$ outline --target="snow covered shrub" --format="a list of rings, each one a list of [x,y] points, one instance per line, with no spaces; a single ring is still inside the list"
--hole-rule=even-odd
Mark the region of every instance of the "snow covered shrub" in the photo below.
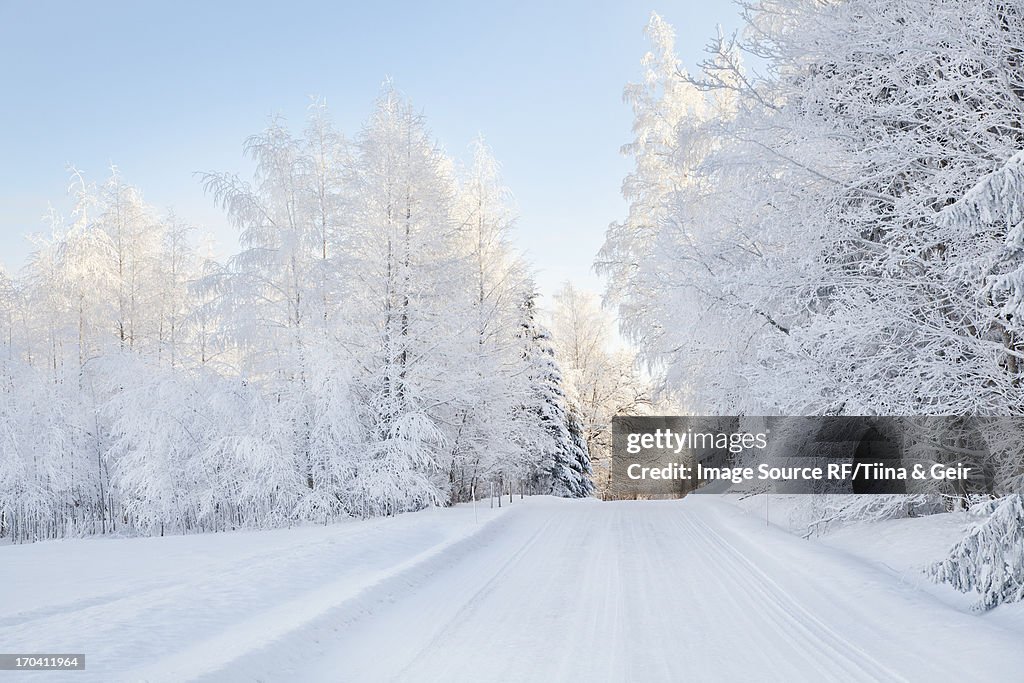
[[[896,519],[943,511],[942,505],[935,497],[919,494],[866,495],[844,494],[822,494],[807,496],[791,511],[790,522],[792,527],[805,529],[804,538],[826,534],[838,527],[857,521]]]
[[[1019,494],[1013,494],[993,503],[991,517],[976,526],[952,548],[946,559],[932,565],[925,572],[936,582],[948,583],[961,592],[976,591],[981,597],[975,608],[980,611],[988,610],[1001,603],[1024,600],[1024,498]]]

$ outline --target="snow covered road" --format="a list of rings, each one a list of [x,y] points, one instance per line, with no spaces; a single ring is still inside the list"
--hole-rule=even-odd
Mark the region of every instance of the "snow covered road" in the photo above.
[[[609,503],[533,498],[496,510],[463,507],[330,527],[176,538],[66,541],[0,549],[0,650],[86,652],[87,671],[52,676],[56,680],[345,680],[809,680],[1018,680],[1024,665],[1020,634],[957,610],[889,570],[819,543],[800,540],[712,496],[691,496],[683,501]]]

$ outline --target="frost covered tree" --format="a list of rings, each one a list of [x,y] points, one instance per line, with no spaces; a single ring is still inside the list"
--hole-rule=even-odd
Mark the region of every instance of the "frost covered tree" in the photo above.
[[[115,529],[125,517],[125,499],[116,494],[111,478],[119,456],[111,450],[110,423],[103,408],[138,377],[111,379],[115,370],[144,355],[158,358],[164,346],[163,334],[168,312],[176,319],[187,316],[187,290],[182,272],[191,265],[184,250],[175,254],[172,278],[165,269],[164,241],[169,233],[167,223],[145,202],[137,189],[125,183],[115,169],[103,186],[90,185],[77,171],[72,174],[73,213],[70,223],[51,211],[48,237],[37,239],[37,249],[23,274],[8,287],[6,312],[12,325],[3,375],[12,385],[3,422],[8,434],[5,462],[18,477],[9,490],[22,493],[4,505],[22,539]],[[184,334],[174,344],[185,346]],[[167,310],[173,298],[176,310]],[[35,516],[34,526],[24,523]]]
[[[979,175],[1000,164],[1020,147],[1019,113],[1021,70],[1008,52],[1023,34],[1020,15],[1011,7],[998,3],[856,3],[830,5],[816,11],[796,3],[780,3],[792,20],[785,29],[776,29],[779,63],[791,76],[779,79],[792,144],[803,146],[802,165],[817,174],[819,192],[806,205],[822,219],[804,222],[811,240],[814,269],[797,291],[814,301],[814,313],[794,336],[785,358],[801,358],[827,409],[914,414],[998,414],[1013,407],[992,344],[989,313],[977,298],[981,285],[964,266],[995,236],[946,229],[936,223],[937,212],[968,190]],[[909,40],[919,47],[912,52],[902,48]]]
[[[655,15],[647,28],[654,47],[642,62],[642,83],[627,86],[626,96],[635,110],[634,140],[623,149],[635,164],[622,189],[630,207],[626,220],[611,225],[595,266],[608,280],[606,302],[615,305],[624,335],[635,345],[658,387],[678,391],[688,411],[700,414],[790,414],[1016,416],[1021,414],[1019,302],[1021,118],[1024,101],[1024,16],[1016,3],[920,0],[819,2],[763,0],[742,3],[744,27],[737,37],[712,40],[706,60],[692,74],[680,67],[672,49],[672,31]],[[1021,434],[994,421],[967,438],[985,456],[985,490],[998,497],[1021,491]],[[949,507],[961,506],[968,497],[948,483],[930,488]],[[943,463],[964,455],[953,437],[926,457]],[[902,499],[892,499],[892,509],[873,509],[872,516],[909,508]]]
[[[583,427],[575,409],[565,391],[562,373],[550,333],[537,321],[536,294],[531,291],[523,301],[520,337],[523,345],[523,356],[529,368],[529,379],[532,392],[525,406],[543,428],[547,437],[538,450],[541,457],[532,476],[533,487],[540,491],[564,497],[588,497],[596,491],[590,454]]]
[[[646,81],[661,84],[655,93],[683,92],[702,101],[680,113],[677,104],[647,95],[635,109],[638,140],[668,139],[649,151],[637,143],[626,149],[637,165],[625,186],[631,218],[611,227],[597,265],[609,278],[624,330],[665,386],[680,388],[686,379],[691,407],[701,412],[958,414],[1015,412],[1014,389],[980,281],[971,266],[1003,240],[997,230],[982,235],[936,219],[943,207],[961,198],[983,174],[998,168],[1020,148],[1020,13],[1007,3],[970,3],[769,0],[744,5],[745,38],[738,43],[719,38],[699,73],[691,76],[675,66],[650,72],[651,57],[645,58]],[[672,64],[670,34],[655,17],[650,29],[659,63]],[[668,166],[640,185],[655,201],[634,189],[660,151]],[[738,55],[745,51],[765,64],[760,73],[745,70]],[[660,119],[667,122],[673,134],[657,133]],[[659,190],[658,176],[672,183],[670,191]],[[631,85],[626,94],[651,90]]]
[[[747,378],[738,370],[745,358],[722,339],[724,330],[741,330],[745,337],[761,334],[764,324],[775,330],[784,329],[760,298],[764,288],[736,287],[740,267],[758,256],[759,248],[744,224],[765,180],[749,174],[749,165],[717,163],[716,157],[726,158],[722,129],[737,116],[736,78],[716,72],[717,91],[708,95],[680,64],[674,53],[674,30],[655,13],[645,29],[653,48],[642,60],[643,80],[626,86],[625,97],[634,111],[634,139],[621,150],[634,160],[634,170],[623,180],[623,195],[629,202],[628,218],[612,224],[594,266],[607,280],[605,301],[616,306],[621,330],[636,346],[640,358],[651,368],[662,392],[675,392],[685,387],[691,409],[712,413],[727,404],[737,405],[747,393]],[[736,64],[734,50],[720,46],[712,65]],[[752,288],[759,296],[747,299]]]
[[[983,506],[982,512],[988,513],[987,518],[978,524],[952,548],[945,559],[930,566],[927,572],[934,581],[948,583],[961,592],[974,592],[979,598],[976,608],[980,611],[988,610],[1002,603],[1024,601],[1024,505],[1021,495],[1017,493]]]
[[[1024,152],[1017,152],[1000,168],[984,176],[955,203],[943,209],[936,221],[941,230],[972,235],[981,245],[961,267],[967,275],[980,285],[981,302],[993,310],[993,337],[1002,343],[1003,364],[1011,382],[1018,385],[1021,368],[1019,314],[1024,297],[1022,278],[1024,274]]]
[[[354,196],[348,225],[353,232],[352,276],[360,285],[347,310],[352,324],[344,344],[351,349],[362,369],[357,378],[363,422],[365,453],[356,468],[352,503],[361,514],[395,513],[445,501],[445,456],[451,435],[446,428],[454,423],[463,399],[457,379],[463,317],[449,314],[450,308],[465,312],[467,264],[457,248],[459,234],[453,217],[454,185],[449,162],[428,133],[421,116],[389,86],[376,102],[375,111],[358,139]]]
[[[500,179],[500,167],[481,137],[472,144],[472,163],[461,176],[452,213],[458,229],[458,246],[467,266],[468,308],[464,328],[458,332],[465,361],[456,369],[464,395],[475,397],[473,402],[462,402],[455,416],[456,429],[449,443],[449,475],[452,501],[472,496],[481,482],[497,478],[500,488],[528,477],[537,453],[548,449],[546,431],[537,423],[535,414],[523,406],[532,393],[530,367],[523,355],[519,339],[522,297],[534,287],[523,261],[510,245],[515,218],[511,195]]]
[[[317,326],[323,326],[330,313],[325,306],[336,286],[330,279],[340,231],[339,201],[342,179],[332,164],[338,164],[346,152],[344,140],[334,134],[319,107],[311,114],[309,137],[295,138],[280,120],[274,122],[261,134],[248,138],[244,150],[257,166],[252,184],[230,173],[208,173],[203,176],[204,187],[226,211],[240,232],[241,251],[229,260],[226,270],[207,284],[219,289],[238,343],[252,354],[247,360],[253,371],[273,374],[280,378],[302,375],[303,355]]]
[[[557,358],[564,372],[567,401],[587,445],[587,450],[597,472],[600,491],[604,492],[610,483],[611,469],[611,419],[617,415],[633,415],[645,413],[651,404],[650,387],[639,375],[634,355],[621,346],[617,348],[610,336],[615,327],[612,318],[601,308],[596,294],[579,290],[568,281],[554,296],[551,318],[551,327]]]
[[[280,120],[273,121],[266,131],[247,140],[244,149],[257,166],[252,184],[228,172],[204,174],[205,189],[223,206],[239,230],[242,250],[203,280],[202,286],[211,298],[206,305],[207,312],[225,321],[243,364],[241,370],[269,390],[280,407],[269,426],[277,428],[273,440],[283,447],[268,456],[289,463],[270,468],[268,487],[278,490],[279,503],[289,516],[304,518],[339,512],[338,490],[345,484],[337,478],[349,448],[330,448],[322,441],[326,435],[346,435],[353,429],[354,417],[342,402],[334,402],[331,390],[324,393],[318,361],[331,360],[332,369],[347,362],[332,358],[330,327],[341,283],[335,274],[343,268],[341,246],[344,242],[340,213],[348,150],[344,138],[334,132],[323,107],[314,103],[305,135],[295,138]]]
[[[0,278],[0,537],[23,541],[88,533],[186,533],[270,526],[399,512],[459,502],[490,486],[510,493],[536,477],[547,477],[545,492],[579,496],[590,494],[589,462],[573,417],[568,411],[548,341],[525,343],[523,303],[534,287],[523,259],[510,246],[515,212],[492,155],[480,140],[464,169],[443,153],[412,105],[388,84],[361,133],[351,142],[334,129],[324,103],[313,102],[304,130],[295,134],[279,119],[244,144],[255,171],[249,181],[231,173],[202,173],[202,184],[239,231],[239,252],[223,261],[204,255],[188,222],[156,210],[116,170],[98,186],[72,173],[73,211],[68,221],[54,212],[25,272]]]

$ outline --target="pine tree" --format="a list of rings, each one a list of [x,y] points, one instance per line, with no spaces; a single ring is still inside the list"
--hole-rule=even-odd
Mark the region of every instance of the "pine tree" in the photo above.
[[[522,336],[524,344],[524,355],[530,366],[530,382],[532,389],[531,410],[545,430],[548,438],[538,468],[534,471],[533,482],[538,489],[563,497],[586,497],[594,494],[591,463],[580,420],[573,409],[567,405],[561,370],[556,360],[554,347],[549,333],[536,319],[535,293],[526,297],[523,308]]]

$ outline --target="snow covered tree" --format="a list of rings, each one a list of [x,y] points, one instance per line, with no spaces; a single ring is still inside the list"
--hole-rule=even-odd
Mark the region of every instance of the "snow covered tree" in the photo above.
[[[574,406],[570,405],[566,411],[565,420],[568,437],[568,448],[562,449],[562,458],[556,458],[551,474],[553,483],[552,494],[564,497],[581,498],[594,495],[597,489],[593,482],[594,477],[582,423]]]
[[[446,428],[455,424],[465,398],[459,385],[460,335],[466,324],[462,314],[467,308],[467,263],[458,250],[458,227],[453,218],[454,187],[450,164],[428,134],[421,116],[388,85],[376,103],[375,111],[358,139],[354,188],[348,224],[353,244],[349,277],[359,284],[347,308],[350,326],[342,343],[353,352],[362,371],[356,376],[363,420],[365,456],[357,465],[351,506],[360,514],[391,514],[445,501],[449,474],[444,459],[453,434]]]
[[[616,306],[620,329],[636,346],[639,358],[649,366],[660,392],[675,392],[686,386],[691,410],[722,413],[725,405],[738,405],[749,392],[746,376],[739,368],[746,360],[731,345],[737,328],[754,337],[768,323],[775,331],[784,327],[761,299],[764,288],[752,288],[736,278],[745,263],[757,258],[761,248],[745,224],[758,204],[764,179],[750,174],[750,166],[724,162],[737,156],[725,143],[725,129],[736,116],[735,76],[716,73],[717,92],[708,93],[682,68],[674,53],[674,30],[655,13],[646,28],[653,50],[643,57],[644,81],[626,86],[625,96],[634,110],[634,140],[623,147],[623,153],[633,158],[634,168],[623,182],[623,196],[630,202],[627,220],[611,224],[594,266],[608,280],[605,301]],[[712,63],[717,68],[725,61],[739,69],[733,50],[721,46]]]
[[[998,3],[877,3],[865,1],[813,7],[796,2],[766,3],[760,26],[772,26],[782,105],[772,134],[766,130],[758,139],[780,158],[780,166],[799,176],[817,175],[815,195],[804,200],[803,223],[813,266],[793,291],[813,304],[782,358],[805,367],[822,393],[816,402],[825,409],[914,414],[1000,413],[1009,407],[989,339],[988,313],[977,301],[978,283],[961,268],[980,246],[977,236],[936,226],[936,212],[963,194],[977,178],[1019,148],[1020,133],[1016,114],[1020,101],[1011,83],[1020,82],[1020,69],[1006,59],[1006,40],[1021,36],[1020,17],[1008,19]],[[909,52],[902,47],[912,42],[919,48]],[[775,9],[788,19],[780,25]],[[764,142],[769,133],[777,143]]]
[[[342,198],[345,191],[348,154],[346,141],[331,128],[324,106],[314,103],[305,135],[296,139],[279,120],[273,122],[264,133],[247,139],[245,152],[257,163],[253,185],[231,174],[205,174],[204,185],[226,210],[240,231],[241,252],[229,260],[226,268],[213,271],[203,280],[210,297],[205,314],[219,317],[231,326],[231,336],[242,352],[243,373],[261,384],[274,395],[279,408],[271,417],[276,428],[274,439],[285,445],[275,456],[291,462],[271,469],[279,501],[288,516],[317,518],[337,512],[343,482],[338,479],[345,468],[336,460],[348,457],[348,448],[327,448],[323,441],[327,434],[347,434],[354,417],[320,381],[323,372],[317,362],[331,357],[333,317],[341,304],[338,272],[343,268]],[[347,360],[332,358],[332,367],[347,367]]]
[[[651,404],[650,388],[639,375],[633,354],[623,347],[616,348],[611,336],[614,329],[613,319],[601,309],[596,294],[579,290],[568,281],[554,296],[554,306],[551,312],[551,329],[557,358],[565,376],[564,386],[568,401],[580,425],[590,458],[598,472],[599,487],[603,494],[610,482],[612,434],[611,421],[615,415],[632,415],[644,413]]]
[[[515,220],[510,192],[501,182],[499,166],[481,137],[472,144],[472,163],[461,175],[452,213],[458,227],[458,247],[467,267],[468,309],[463,329],[457,331],[465,361],[452,371],[459,373],[463,394],[474,398],[473,402],[461,401],[455,419],[457,426],[449,443],[450,500],[467,500],[485,481],[493,481],[500,489],[514,481],[522,482],[538,450],[544,450],[545,433],[531,412],[523,409],[523,400],[530,395],[529,368],[522,355],[519,339],[520,305],[523,293],[533,288],[524,262],[513,250],[510,242]]]
[[[989,516],[977,525],[949,551],[947,558],[930,566],[927,572],[936,582],[948,583],[961,592],[974,592],[979,595],[978,610],[985,611],[1004,603],[1024,600],[1024,500],[1019,493],[985,505],[983,509]]]
[[[766,0],[745,5],[746,39],[739,46],[719,39],[697,77],[672,67],[658,70],[662,91],[695,92],[704,99],[679,116],[680,107],[649,96],[636,111],[636,128],[653,138],[660,120],[669,124],[660,170],[641,147],[626,148],[637,164],[624,189],[631,204],[629,225],[644,226],[642,243],[630,236],[637,232],[614,224],[596,265],[611,278],[609,298],[618,305],[623,328],[653,372],[669,388],[688,384],[689,402],[698,412],[797,413],[998,414],[1019,405],[990,321],[991,312],[978,295],[984,286],[967,266],[1003,239],[997,230],[979,234],[936,220],[938,212],[1020,149],[1021,60],[1014,58],[1022,33],[1020,14],[1004,3],[875,2],[808,3],[801,0]],[[658,62],[672,64],[669,33],[653,19],[654,54],[669,54]],[[736,54],[742,48],[767,63],[764,75],[745,72]],[[656,177],[641,184],[647,195],[631,189],[653,167]],[[671,183],[670,192],[658,189],[658,176]]]
[[[525,347],[523,302],[534,286],[523,260],[510,245],[514,214],[496,162],[481,140],[473,146],[473,161],[463,170],[442,152],[411,105],[387,85],[363,131],[351,145],[334,129],[324,103],[313,102],[304,132],[295,135],[278,119],[244,145],[256,169],[250,183],[231,173],[204,173],[203,184],[239,231],[240,252],[222,262],[201,254],[191,226],[171,213],[162,215],[115,171],[98,187],[75,171],[72,178],[74,210],[68,222],[54,212],[23,275],[0,277],[0,537],[22,541],[84,533],[190,533],[402,512],[466,499],[487,483],[509,493],[532,477],[545,476],[545,491],[573,497],[591,494],[590,467],[579,423],[566,404],[548,340]]]
[[[533,473],[532,482],[537,490],[565,497],[588,497],[595,492],[590,456],[582,425],[563,389],[563,378],[550,334],[537,320],[536,294],[531,292],[524,299],[522,311],[521,335],[523,346],[523,355],[529,366],[529,381],[532,391],[529,402],[524,405],[546,432],[547,439],[540,445],[539,452],[541,457]]]

